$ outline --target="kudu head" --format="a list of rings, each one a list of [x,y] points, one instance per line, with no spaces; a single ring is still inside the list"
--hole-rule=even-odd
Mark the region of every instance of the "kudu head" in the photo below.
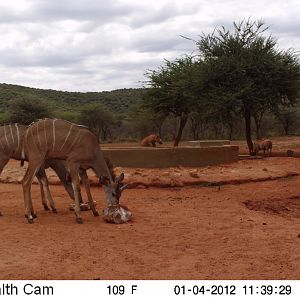
[[[124,177],[124,173],[122,173],[117,177],[113,178],[113,181],[111,182],[108,177],[102,176],[100,176],[99,181],[103,186],[104,191],[105,193],[107,205],[110,206],[118,205],[121,195],[122,191],[129,185],[123,183]]]

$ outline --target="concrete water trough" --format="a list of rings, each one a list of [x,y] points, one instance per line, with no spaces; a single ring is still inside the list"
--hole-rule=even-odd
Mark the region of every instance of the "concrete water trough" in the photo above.
[[[238,146],[228,145],[224,146],[200,147],[160,147],[154,148],[136,147],[128,148],[130,147],[122,148],[121,147],[115,148],[103,148],[104,155],[110,159],[115,167],[116,166],[138,168],[159,168],[176,167],[180,166],[185,167],[201,167],[205,166],[229,163],[237,162],[239,149]]]
[[[230,140],[195,140],[193,141],[187,141],[187,145],[189,146],[198,147],[206,147],[219,146],[230,145]]]

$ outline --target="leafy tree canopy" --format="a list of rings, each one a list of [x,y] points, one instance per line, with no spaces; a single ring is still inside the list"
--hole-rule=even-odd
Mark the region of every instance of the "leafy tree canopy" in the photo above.
[[[156,70],[149,71],[146,75],[149,79],[148,83],[149,87],[146,91],[145,96],[146,105],[156,112],[162,114],[167,115],[172,114],[180,119],[180,125],[175,139],[174,146],[177,146],[181,138],[182,133],[187,121],[189,115],[196,107],[201,97],[199,90],[201,90],[201,63],[196,61],[194,57],[190,56],[185,56],[172,61],[165,60],[164,66],[161,66],[159,70]]]
[[[214,96],[215,102],[219,102],[219,107],[224,105],[226,109],[231,108],[236,112],[242,114],[245,120],[246,134],[247,143],[250,151],[252,151],[251,124],[251,116],[254,116],[258,111],[275,109],[280,106],[285,105],[291,105],[296,103],[298,95],[298,84],[300,76],[300,71],[298,58],[293,50],[282,51],[278,49],[276,40],[270,35],[265,37],[265,31],[268,29],[262,21],[253,21],[249,20],[234,24],[233,32],[223,27],[207,35],[203,34],[197,44],[201,58],[205,66],[207,82],[206,89],[208,97]]]
[[[7,123],[19,123],[28,125],[34,121],[48,117],[51,117],[51,112],[47,106],[44,102],[37,98],[26,99],[20,98],[22,99],[16,99],[10,103],[7,118],[5,121]]]

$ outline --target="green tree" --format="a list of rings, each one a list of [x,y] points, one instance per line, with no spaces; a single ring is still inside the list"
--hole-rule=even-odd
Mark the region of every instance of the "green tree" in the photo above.
[[[75,111],[66,111],[60,110],[62,111],[54,112],[54,115],[56,118],[66,120],[74,123],[78,123],[79,116],[79,112]]]
[[[233,32],[223,27],[207,35],[203,34],[197,44],[201,58],[206,66],[207,87],[208,92],[217,90],[219,95],[220,106],[227,101],[232,108],[244,118],[246,139],[250,153],[253,151],[253,147],[251,129],[251,117],[255,116],[261,107],[265,110],[270,110],[279,106],[291,105],[296,103],[298,94],[298,83],[300,76],[300,69],[298,59],[293,50],[284,51],[278,49],[277,42],[271,35],[265,37],[265,31],[268,29],[262,21],[257,21],[245,20],[239,23],[234,23]]]
[[[202,116],[204,115],[200,112],[195,111],[190,114],[189,123],[190,127],[192,132],[193,140],[199,140],[200,136],[200,135],[203,131],[204,128],[207,123],[207,119]]]
[[[98,138],[103,140],[107,140],[109,134],[111,129],[116,123],[116,119],[114,114],[107,109],[101,104],[91,104],[93,105],[88,105],[83,108],[80,113],[78,119],[80,123],[87,126]]]
[[[195,109],[199,96],[198,92],[201,84],[199,75],[200,63],[195,62],[194,58],[190,56],[184,56],[186,57],[179,58],[174,61],[170,61],[166,60],[163,66],[162,65],[158,71],[152,70],[145,75],[149,78],[148,84],[149,88],[146,90],[145,97],[145,101],[146,105],[157,113],[166,116],[171,114],[179,119],[179,123],[178,130],[175,137],[174,146],[178,146],[181,139],[184,128],[188,120],[190,113]]]
[[[37,120],[52,116],[51,112],[44,101],[34,97],[30,99],[23,98],[12,100],[10,103],[6,122],[11,123],[19,123],[27,125]]]

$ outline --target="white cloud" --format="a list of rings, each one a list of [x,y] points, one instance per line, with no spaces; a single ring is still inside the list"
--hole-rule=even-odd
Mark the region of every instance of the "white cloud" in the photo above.
[[[67,90],[96,91],[141,86],[141,82],[145,80],[144,74],[147,69],[156,69],[163,63],[163,59],[173,59],[185,53],[196,51],[195,44],[180,37],[182,35],[197,39],[202,32],[208,33],[217,26],[231,26],[233,21],[238,21],[247,18],[258,19],[263,18],[278,41],[281,47],[300,49],[299,21],[300,5],[297,0],[260,0],[247,1],[229,0],[162,0],[158,1],[117,0],[105,1],[83,0],[11,0],[0,2],[0,60],[1,82],[11,83],[37,87]]]

